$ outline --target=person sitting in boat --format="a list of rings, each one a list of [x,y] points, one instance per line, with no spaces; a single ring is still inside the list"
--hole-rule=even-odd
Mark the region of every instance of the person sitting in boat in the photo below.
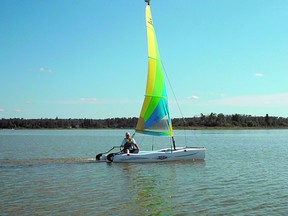
[[[121,147],[120,145],[120,150],[124,152],[125,153],[138,153],[140,149],[136,142],[134,138],[131,137],[129,132],[126,132],[125,137],[122,142]]]

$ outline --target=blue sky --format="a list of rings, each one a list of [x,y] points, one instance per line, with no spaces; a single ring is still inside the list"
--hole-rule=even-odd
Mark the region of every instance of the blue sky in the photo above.
[[[91,118],[138,117],[144,96],[147,70],[147,47],[145,23],[145,0],[122,1],[118,0],[41,0],[0,0],[0,60],[0,75],[1,79],[0,94],[0,118]],[[246,0],[173,0],[151,0],[151,8],[162,60],[173,90],[168,87],[171,117],[188,117],[211,113],[261,115],[288,117],[288,39],[288,0]],[[180,112],[175,101],[179,103]]]

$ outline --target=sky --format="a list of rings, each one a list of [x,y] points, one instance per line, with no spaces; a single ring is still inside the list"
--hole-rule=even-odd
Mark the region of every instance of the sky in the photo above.
[[[145,91],[147,72],[147,44],[145,20],[145,0],[40,0],[0,0],[0,81],[0,118],[88,118],[99,119],[121,117],[138,117],[140,113]],[[171,118],[205,115],[212,113],[239,114],[257,116],[275,116],[288,117],[288,0],[282,0],[167,0],[151,0],[151,9],[162,60],[170,85],[167,84]]]

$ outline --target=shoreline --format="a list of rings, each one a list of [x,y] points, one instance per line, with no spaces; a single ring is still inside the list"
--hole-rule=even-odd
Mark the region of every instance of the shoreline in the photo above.
[[[288,127],[174,127],[173,130],[287,130],[288,128]],[[0,128],[0,130],[133,130],[136,128],[132,128],[126,127],[128,128]]]

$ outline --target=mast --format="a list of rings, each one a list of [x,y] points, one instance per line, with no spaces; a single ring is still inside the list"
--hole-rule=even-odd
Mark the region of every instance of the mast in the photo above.
[[[170,137],[172,138],[173,148],[175,150],[176,150],[176,146],[174,136]]]
[[[150,0],[145,0],[145,3],[146,1],[149,6],[150,4]]]

